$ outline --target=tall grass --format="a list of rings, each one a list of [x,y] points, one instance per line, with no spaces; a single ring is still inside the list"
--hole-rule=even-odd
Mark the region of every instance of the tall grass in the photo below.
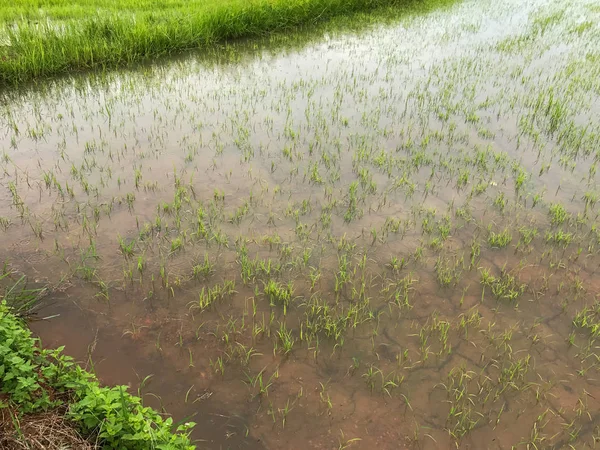
[[[392,6],[431,7],[449,1],[441,0],[263,0],[245,1],[241,0],[190,2],[188,7],[159,8],[148,11],[146,3],[125,1],[116,10],[108,0],[94,0],[101,3],[94,14],[82,17],[82,11],[93,11],[92,6],[86,9],[73,5],[72,17],[67,9],[49,9],[49,14],[55,11],[56,16],[33,22],[27,18],[29,9],[21,11],[22,18],[14,22],[16,12],[0,6],[0,18],[5,17],[4,40],[0,39],[0,85],[14,85],[41,77],[81,70],[113,67],[188,49],[205,47],[215,43],[238,38],[258,36],[325,20],[335,16]],[[136,11],[138,3],[141,9]]]
[[[39,307],[39,302],[46,293],[46,288],[29,288],[27,285],[27,280],[24,275],[15,281],[10,278],[11,273],[4,273],[0,278],[0,285],[7,283],[7,285],[0,294],[0,301],[4,301],[14,315],[18,317],[25,317],[33,315]]]

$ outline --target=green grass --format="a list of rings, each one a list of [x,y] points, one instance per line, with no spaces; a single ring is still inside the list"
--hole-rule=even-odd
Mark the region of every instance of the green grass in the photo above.
[[[34,314],[38,307],[40,301],[45,295],[47,291],[45,288],[29,288],[27,285],[27,278],[23,275],[15,281],[11,281],[11,273],[7,272],[0,276],[0,283],[8,282],[8,286],[4,287],[4,293],[0,294],[0,298],[4,300],[15,316],[20,317],[27,317]]]
[[[120,2],[114,0],[44,1],[25,0],[15,5],[0,5],[0,85],[15,85],[35,79],[74,71],[115,67],[195,48],[203,48],[226,40],[260,36],[272,32],[315,23],[340,15],[372,10],[381,7],[410,6],[414,8],[437,6],[450,0],[251,0],[214,0],[185,2],[170,0],[156,2],[147,0],[128,0]]]

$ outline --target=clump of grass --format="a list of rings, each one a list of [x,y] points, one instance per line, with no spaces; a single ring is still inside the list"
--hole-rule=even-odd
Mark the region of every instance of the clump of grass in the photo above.
[[[211,288],[202,288],[198,295],[198,301],[193,303],[191,306],[203,310],[210,307],[215,303],[228,297],[235,293],[235,280],[227,280],[220,284],[217,284]]]
[[[407,263],[405,256],[400,259],[399,260],[397,256],[392,256],[389,263],[387,265],[392,271],[397,272],[401,271],[406,265]]]
[[[269,299],[271,306],[279,305],[284,307],[284,313],[287,313],[287,308],[290,303],[292,299],[293,293],[293,283],[289,282],[286,286],[274,280],[270,280],[264,287],[264,292]]]
[[[281,344],[281,348],[284,355],[288,355],[294,347],[295,339],[292,334],[292,331],[287,328],[284,322],[282,322],[278,331],[277,330],[277,335],[279,339],[279,343]]]
[[[193,265],[192,270],[192,274],[193,278],[198,279],[202,277],[209,277],[214,271],[214,265],[209,258],[208,253],[205,253],[203,262],[201,263],[199,262]]]
[[[31,288],[27,286],[27,280],[25,276],[22,276],[14,282],[11,280],[8,286],[4,289],[4,293],[0,296],[0,300],[4,301],[10,308],[12,313],[19,317],[28,317],[35,313],[42,298],[47,292],[47,288]],[[7,272],[0,276],[0,282],[9,281],[11,272]]]
[[[559,246],[566,247],[572,242],[574,238],[574,234],[570,232],[566,232],[561,229],[554,231],[546,231],[545,239],[548,244],[553,244]]]
[[[447,287],[452,285],[456,285],[460,279],[462,271],[463,262],[462,258],[460,259],[454,258],[454,260],[448,259],[450,258],[439,256],[435,265],[435,270],[438,283],[443,287]]]
[[[275,372],[270,376],[268,380],[262,377],[265,372],[266,368],[265,366],[256,376],[252,376],[246,372],[247,381],[244,381],[249,387],[257,391],[253,397],[259,397],[268,396],[269,388],[273,385],[273,381],[277,374],[277,372]]]
[[[587,306],[585,307],[576,314],[573,320],[573,323],[575,327],[587,330],[593,338],[600,336],[600,302],[596,302],[595,304],[589,307]]]
[[[524,226],[519,229],[519,233],[520,237],[517,246],[526,246],[530,245],[533,240],[538,234],[538,229],[535,227],[528,227]]]
[[[490,288],[492,293],[497,300],[507,300],[514,303],[525,291],[527,285],[519,283],[515,276],[505,269],[502,269],[500,276],[496,277],[490,274],[489,269],[483,268],[481,271],[481,277],[480,282],[483,287],[482,298],[484,297],[485,287]]]
[[[344,215],[344,219],[346,222],[350,222],[361,215],[361,212],[357,205],[358,201],[357,193],[358,183],[356,180],[355,182],[351,183],[349,187],[348,202],[348,207]]]
[[[135,247],[135,240],[131,240],[128,244],[125,239],[120,236],[118,236],[118,238],[119,248],[122,254],[125,258],[130,258],[133,256]]]
[[[180,250],[184,247],[184,245],[182,237],[175,237],[171,242],[171,246],[170,246],[172,254],[173,253],[177,252]]]
[[[488,244],[493,248],[503,248],[507,246],[511,243],[512,239],[512,235],[510,229],[506,228],[500,232],[496,233],[490,229],[488,237]]]
[[[566,210],[563,205],[559,204],[551,204],[549,208],[549,213],[551,224],[556,226],[561,225],[567,220],[569,216]]]

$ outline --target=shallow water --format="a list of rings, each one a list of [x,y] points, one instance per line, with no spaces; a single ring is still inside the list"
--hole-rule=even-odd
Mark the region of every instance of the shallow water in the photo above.
[[[13,270],[51,288],[40,317],[57,316],[31,324],[46,346],[66,345],[66,351],[94,369],[104,384],[127,384],[179,420],[194,418],[199,448],[449,448],[592,448],[599,438],[600,391],[595,333],[573,318],[597,299],[598,254],[596,157],[599,141],[600,9],[592,2],[528,1],[467,2],[428,15],[411,15],[357,32],[333,32],[292,45],[264,42],[226,46],[215,58],[192,56],[102,77],[80,76],[22,92],[3,93],[0,146],[3,152],[0,203],[4,258]],[[600,314],[589,313],[590,324],[600,322]]]

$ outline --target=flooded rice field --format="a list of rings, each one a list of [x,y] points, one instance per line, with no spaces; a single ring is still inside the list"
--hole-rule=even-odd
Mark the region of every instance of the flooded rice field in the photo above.
[[[411,16],[354,31],[334,31],[304,40],[277,36],[268,41],[229,45],[210,56],[195,55],[122,72],[57,80],[25,91],[2,93],[0,127],[0,228],[4,269],[49,289],[34,329],[46,346],[62,346],[107,384],[127,384],[150,404],[182,420],[193,420],[199,449],[403,448],[438,449],[592,449],[600,440],[600,220],[598,216],[600,137],[600,8],[596,1],[466,1],[446,10]]]

